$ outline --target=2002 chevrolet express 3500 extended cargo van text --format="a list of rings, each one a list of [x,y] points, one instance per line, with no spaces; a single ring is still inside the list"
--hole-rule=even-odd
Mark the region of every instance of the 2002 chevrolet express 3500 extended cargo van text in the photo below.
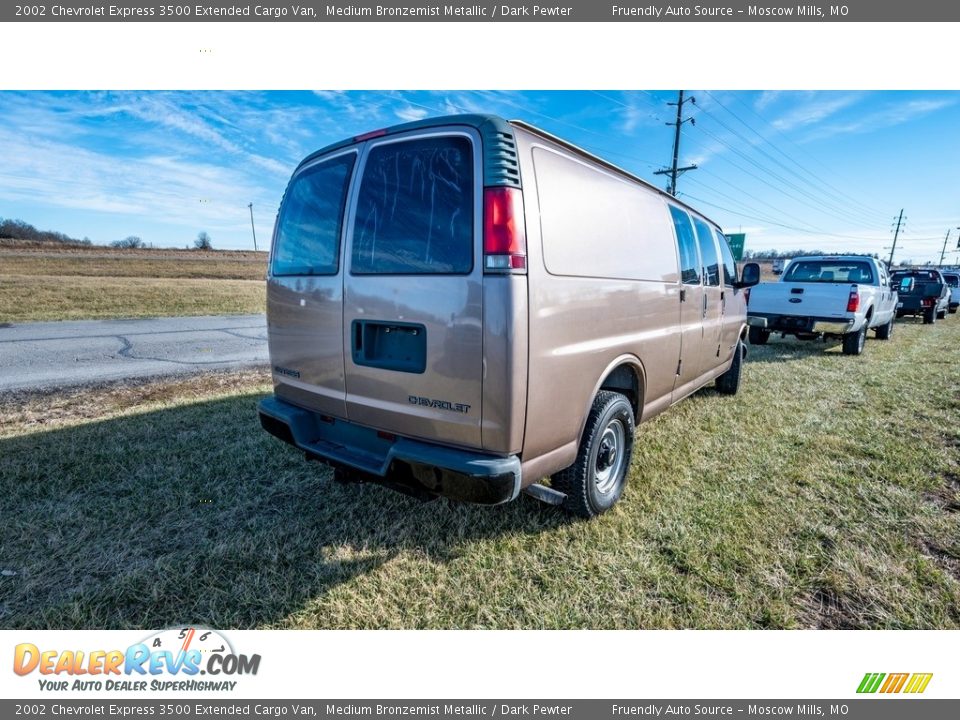
[[[729,395],[738,391],[747,314],[741,289],[759,281],[759,266],[748,265],[741,280],[725,239],[716,225],[689,207],[626,172],[534,127],[490,116],[462,115],[417,121],[349,139],[309,155],[294,172],[278,213],[268,272],[267,319],[275,393],[258,406],[264,429],[336,468],[338,476],[366,478],[413,492],[488,504],[514,500],[522,490],[585,517],[610,508],[621,497],[630,461],[635,426],[710,382]],[[550,488],[537,482],[552,475]]]

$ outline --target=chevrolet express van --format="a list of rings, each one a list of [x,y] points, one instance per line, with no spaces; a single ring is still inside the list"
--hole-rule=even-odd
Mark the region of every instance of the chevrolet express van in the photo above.
[[[759,266],[748,264],[741,279],[721,229],[701,213],[625,171],[533,126],[486,115],[459,115],[417,121],[352,137],[309,155],[294,171],[278,213],[271,249],[267,283],[267,321],[274,394],[260,402],[259,415],[265,430],[334,467],[337,480],[371,480],[415,494],[491,504],[513,500],[523,491],[587,518],[607,510],[621,497],[628,473],[636,426],[711,382],[727,395],[737,393],[745,351],[746,313],[743,289],[759,281]]]

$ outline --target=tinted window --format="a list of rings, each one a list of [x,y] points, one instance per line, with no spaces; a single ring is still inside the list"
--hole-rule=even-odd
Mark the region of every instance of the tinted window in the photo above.
[[[950,287],[955,288],[960,287],[960,276],[951,274],[944,274],[944,278],[946,282]]]
[[[724,285],[735,287],[737,276],[736,264],[726,239],[720,232],[716,233],[721,255],[724,280]]]
[[[326,275],[338,273],[339,243],[349,177],[355,160],[355,154],[349,153],[309,168],[294,178],[286,193],[280,215],[273,253],[272,270],[274,275]]]
[[[849,283],[859,283],[872,284],[874,280],[873,272],[870,264],[865,262],[852,262],[848,260],[805,260],[795,259],[791,264],[785,277],[785,281],[800,282]]]
[[[720,286],[720,280],[719,259],[712,231],[706,223],[699,219],[694,219],[701,259],[705,274],[705,283],[710,286]]]
[[[471,143],[466,137],[425,138],[380,145],[371,149],[365,167],[358,200],[352,248],[352,272],[359,274],[454,274],[471,272],[473,260],[473,225],[474,187]]]
[[[910,270],[908,271],[898,271],[893,274],[892,278],[898,281],[906,277],[912,277],[918,282],[933,282],[940,283],[941,281],[939,271],[919,270]]]
[[[675,229],[679,247],[681,276],[681,281],[686,284],[700,284],[700,266],[697,255],[696,240],[694,236],[693,226],[687,213],[672,205],[670,209]]]

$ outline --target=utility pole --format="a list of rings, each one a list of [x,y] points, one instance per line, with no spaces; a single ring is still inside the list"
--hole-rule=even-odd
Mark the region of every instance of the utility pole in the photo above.
[[[254,248],[256,252],[258,250],[257,245],[254,222],[253,213],[253,209],[252,211],[253,206],[252,202],[247,205],[250,211],[251,227],[253,235]]]
[[[940,258],[939,265],[941,267],[943,266],[946,250],[947,244],[951,230],[952,229],[948,229],[945,238]],[[960,248],[960,240],[958,240],[958,248]],[[960,227],[955,228],[960,230]]]
[[[893,267],[893,260],[898,236],[901,226],[903,219],[903,209],[901,209],[899,216],[896,222],[896,227],[890,257],[888,261],[888,267],[891,268]]]
[[[692,164],[685,167],[678,167],[679,149],[682,124],[689,122],[695,126],[695,118],[683,118],[683,106],[686,101],[696,105],[695,97],[684,98],[684,91],[680,90],[678,94],[678,101],[674,103],[666,103],[671,106],[676,105],[677,109],[677,115],[675,123],[665,123],[670,126],[675,126],[675,135],[673,148],[672,167],[657,170],[654,175],[670,175],[670,183],[667,190],[671,195],[676,196],[677,192],[677,178],[683,173],[689,170],[697,169],[697,164]]]

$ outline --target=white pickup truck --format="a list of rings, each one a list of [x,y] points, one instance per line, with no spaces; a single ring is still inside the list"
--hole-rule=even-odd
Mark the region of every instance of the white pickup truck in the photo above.
[[[858,355],[863,351],[867,330],[875,330],[877,339],[890,339],[898,300],[885,265],[873,258],[866,256],[807,256],[793,259],[787,266],[779,281],[759,284],[751,289],[748,301],[749,340],[753,344],[765,344],[771,333],[789,334],[805,340],[828,337],[843,338],[843,354]]]

